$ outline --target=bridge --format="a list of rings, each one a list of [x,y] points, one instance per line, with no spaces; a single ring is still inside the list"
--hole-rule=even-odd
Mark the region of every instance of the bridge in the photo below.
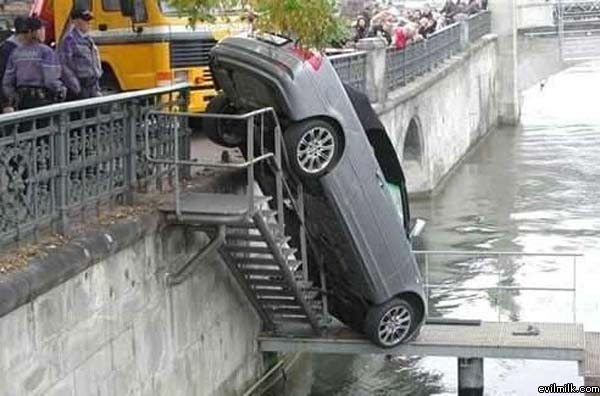
[[[13,395],[38,394],[98,393],[109,383],[113,394],[136,392],[187,394],[223,394],[258,378],[264,351],[290,351],[350,353],[392,353],[458,357],[461,391],[482,390],[484,358],[553,359],[577,361],[587,384],[598,383],[598,333],[586,333],[580,324],[487,322],[453,323],[429,321],[417,339],[393,351],[376,349],[361,336],[328,319],[326,294],[309,282],[305,241],[293,248],[283,230],[290,210],[303,219],[302,186],[290,186],[281,171],[281,152],[261,152],[245,161],[219,152],[202,155],[206,141],[191,137],[185,110],[188,86],[175,86],[53,106],[0,116],[0,246],[12,247],[34,242],[42,254],[17,249],[11,260],[0,263],[0,337],[14,341],[4,345],[0,357],[0,388]],[[396,149],[410,175],[418,175],[410,181],[413,192],[428,192],[439,185],[470,148],[497,122],[518,121],[518,66],[515,49],[516,11],[492,1],[492,10],[461,21],[404,50],[387,49],[373,39],[362,42],[358,51],[332,58],[342,80],[367,93],[388,128]],[[272,197],[255,196],[253,173],[259,163],[269,163],[278,181]],[[237,116],[239,120],[260,120],[269,110]],[[576,292],[574,284],[561,288],[532,285],[528,288]],[[437,286],[431,282],[424,260],[429,299]],[[499,291],[505,290],[498,281],[484,288]],[[282,322],[286,320],[294,331],[280,332]],[[52,231],[66,238],[45,239]],[[190,379],[181,377],[181,372],[198,373]],[[278,296],[256,290],[277,290]],[[299,318],[302,329],[293,328]]]

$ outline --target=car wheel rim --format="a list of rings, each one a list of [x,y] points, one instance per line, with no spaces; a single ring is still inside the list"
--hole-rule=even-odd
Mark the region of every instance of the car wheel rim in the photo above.
[[[326,128],[316,127],[309,130],[303,134],[297,146],[296,155],[298,164],[303,171],[310,174],[321,172],[332,162],[335,152],[335,140],[332,132]]]
[[[386,346],[392,346],[397,344],[405,338],[411,326],[411,313],[405,306],[394,306],[383,315],[380,321],[378,329],[378,336],[381,343]]]

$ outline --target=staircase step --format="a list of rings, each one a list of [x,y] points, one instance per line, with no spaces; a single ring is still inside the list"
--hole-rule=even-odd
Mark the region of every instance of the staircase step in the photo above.
[[[271,248],[262,246],[256,246],[234,245],[226,245],[225,250],[231,253],[255,253],[268,254],[272,254]],[[284,257],[287,257],[297,252],[297,249],[289,248],[281,248],[281,252]]]
[[[293,307],[285,307],[283,308],[275,306],[263,306],[263,308],[269,312],[270,312],[275,315],[301,315],[306,317],[306,312],[303,308],[299,306]]]
[[[226,238],[228,242],[232,241],[239,242],[247,241],[260,242],[267,242],[261,234],[252,234],[240,232],[227,232]],[[282,245],[290,241],[292,237],[286,236],[274,236],[275,242]]]
[[[294,298],[283,298],[284,296],[274,297],[276,296],[264,297],[259,295],[258,297],[258,301],[262,304],[268,305],[271,304],[297,304],[296,299]]]
[[[285,289],[289,290],[287,287],[288,283],[282,280],[266,279],[262,279],[250,278],[246,277],[246,280],[251,287],[255,289],[258,288],[272,287],[276,287],[280,290]]]
[[[288,289],[280,289],[276,290],[268,289],[256,289],[254,290],[258,299],[265,299],[279,297],[295,297],[292,291]]]
[[[241,272],[245,275],[260,276],[266,276],[281,277],[282,273],[280,269],[271,269],[243,268],[239,268]]]
[[[232,216],[243,215],[248,209],[248,197],[244,195],[209,193],[185,192],[180,195],[180,210],[182,214],[212,216]],[[170,201],[164,203],[159,206],[159,210],[166,213],[174,213],[176,210],[175,201]],[[254,196],[255,209],[259,209],[263,205],[269,202],[273,198],[266,196]]]
[[[263,265],[278,266],[278,264],[275,260],[274,258],[258,258],[252,257],[248,258],[236,257],[234,255],[234,258],[238,264],[246,264]]]
[[[273,313],[272,316],[275,321],[296,322],[308,323],[309,321],[307,316],[305,315],[291,315],[287,314]]]

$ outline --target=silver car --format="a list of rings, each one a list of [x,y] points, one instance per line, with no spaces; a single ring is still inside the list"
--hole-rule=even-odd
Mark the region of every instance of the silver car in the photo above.
[[[209,104],[208,112],[232,113],[273,106],[282,121],[288,157],[288,170],[298,176],[306,187],[306,214],[309,236],[316,246],[317,253],[324,261],[331,313],[347,325],[365,334],[375,343],[383,347],[394,347],[417,333],[426,316],[423,282],[409,242],[409,214],[404,178],[398,159],[384,129],[364,95],[344,86],[328,59],[297,48],[290,40],[278,36],[227,37],[211,50],[210,67],[217,86],[223,92]],[[211,124],[206,130],[211,132],[210,138],[221,145],[243,147],[245,133],[234,128]]]

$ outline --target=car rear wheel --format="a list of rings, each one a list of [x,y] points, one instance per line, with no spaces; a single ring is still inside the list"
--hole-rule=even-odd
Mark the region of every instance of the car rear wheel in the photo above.
[[[211,141],[219,145],[230,148],[237,147],[243,144],[246,138],[246,131],[245,122],[237,120],[229,120],[209,118],[202,118],[201,127]],[[222,92],[215,97],[211,99],[206,108],[205,112],[215,114],[237,114],[237,110]],[[190,125],[193,129],[197,129],[199,119],[190,118]]]
[[[386,303],[378,306],[371,307],[367,314],[365,327],[366,335],[377,345],[384,348],[392,348],[400,344],[407,339],[417,322],[415,315],[415,311],[411,304],[400,298],[394,298]]]
[[[293,124],[285,131],[284,135],[290,164],[293,169],[300,177],[315,179],[325,174],[335,167],[341,155],[341,143],[340,134],[337,128],[327,121],[317,119],[313,119]]]

